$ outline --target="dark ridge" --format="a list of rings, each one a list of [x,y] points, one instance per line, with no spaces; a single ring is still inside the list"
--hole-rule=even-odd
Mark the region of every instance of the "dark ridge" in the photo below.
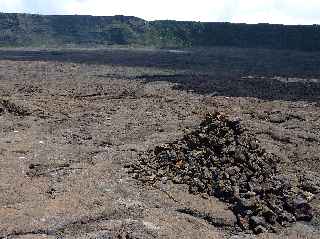
[[[225,46],[251,48],[289,49],[309,51],[316,51],[320,50],[320,25],[297,25],[293,26],[266,24],[246,24],[224,23],[197,22],[164,20],[158,21],[146,21],[136,17],[119,15],[115,16],[62,15],[41,15],[9,13],[0,13],[0,47],[30,47],[85,46],[89,47],[111,45],[134,45],[177,48],[182,47],[196,47]]]

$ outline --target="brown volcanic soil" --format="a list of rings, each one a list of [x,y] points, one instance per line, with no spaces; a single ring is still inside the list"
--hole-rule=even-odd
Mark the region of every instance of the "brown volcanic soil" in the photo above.
[[[0,238],[230,238],[250,238],[254,236],[242,233],[236,224],[237,220],[227,204],[213,197],[189,194],[187,185],[178,185],[165,180],[156,186],[146,186],[126,172],[125,165],[139,160],[139,156],[161,144],[173,142],[197,126],[203,119],[206,113],[217,110],[231,117],[239,117],[242,123],[260,142],[267,151],[280,157],[281,172],[292,182],[302,181],[309,190],[315,213],[313,220],[309,224],[297,223],[275,234],[262,234],[258,238],[297,238],[302,237],[319,238],[320,232],[319,160],[320,150],[320,53],[309,53],[247,49],[214,48],[186,52],[143,49],[75,50],[0,50],[0,57],[0,227]]]

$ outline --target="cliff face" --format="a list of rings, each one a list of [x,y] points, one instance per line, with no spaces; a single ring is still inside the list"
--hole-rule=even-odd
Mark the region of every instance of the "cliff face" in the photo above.
[[[51,16],[20,14],[0,14],[0,45],[5,46],[38,46],[74,45],[93,45],[116,44],[129,44],[136,43],[139,39],[142,32],[144,32],[145,21],[141,19],[133,17],[118,16],[110,17],[75,16]]]
[[[187,46],[223,46],[248,47],[283,49],[310,50],[320,50],[320,26],[316,25],[306,26],[292,26],[265,24],[243,24],[221,23],[178,22],[171,21],[156,21],[151,23],[153,32],[162,36],[162,44],[173,42]]]
[[[250,47],[305,50],[320,50],[320,26],[316,25],[308,26],[293,26],[262,24],[251,24],[211,23],[166,21],[153,21],[149,22],[139,18],[123,16],[104,17],[84,16],[51,16],[24,14],[10,14],[0,13],[0,46],[64,46],[68,45],[81,46],[89,46],[115,44],[126,45],[136,44],[141,45],[163,47],[220,46]]]

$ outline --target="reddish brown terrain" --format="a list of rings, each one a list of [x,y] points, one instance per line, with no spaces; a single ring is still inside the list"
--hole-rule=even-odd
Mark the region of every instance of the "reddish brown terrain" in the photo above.
[[[320,53],[227,48],[213,48],[182,51],[175,51],[144,49],[78,49],[70,50],[4,49],[0,51],[0,238],[197,238],[320,238]],[[152,185],[136,179],[128,172],[127,165],[138,162],[140,157],[157,146],[173,142],[197,127],[208,112],[218,111],[232,118],[239,118],[243,127],[256,137],[262,147],[279,158],[280,175],[284,175],[294,185],[305,185],[314,214],[311,221],[293,223],[274,233],[265,233],[255,236],[251,231],[242,231],[229,204],[211,196],[190,193],[187,185],[174,183],[165,179]]]

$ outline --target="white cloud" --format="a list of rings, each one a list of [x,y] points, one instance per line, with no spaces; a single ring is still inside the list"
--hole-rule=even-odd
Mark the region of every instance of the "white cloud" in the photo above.
[[[0,11],[3,12],[12,12],[19,11],[17,12],[23,11],[23,5],[22,0],[9,0],[11,1],[4,0],[0,0]]]
[[[113,15],[119,14],[124,15],[132,15],[149,20],[160,19],[190,20],[201,21],[225,21],[238,22],[257,23],[262,22],[292,24],[320,24],[320,0],[229,0],[152,0],[91,0],[0,0],[0,12],[21,12],[51,14],[68,14]]]
[[[223,3],[212,4],[212,0],[199,0],[196,5],[194,1],[183,1],[163,0],[159,1],[141,0],[135,1],[119,0],[115,3],[110,1],[94,0],[87,1],[85,0],[80,1],[74,0],[72,1],[68,1],[65,6],[66,11],[70,13],[75,12],[79,14],[108,15],[120,14],[125,15],[132,15],[144,18],[150,20],[158,19],[195,20],[202,20],[209,17],[213,13],[218,13],[218,10],[223,8]]]
[[[317,13],[320,11],[320,1],[316,0],[310,0],[306,1],[300,0],[275,0],[263,1],[238,0],[238,6],[237,10],[235,10],[231,20],[233,22],[261,23],[271,23],[294,24],[320,24],[320,14]]]

